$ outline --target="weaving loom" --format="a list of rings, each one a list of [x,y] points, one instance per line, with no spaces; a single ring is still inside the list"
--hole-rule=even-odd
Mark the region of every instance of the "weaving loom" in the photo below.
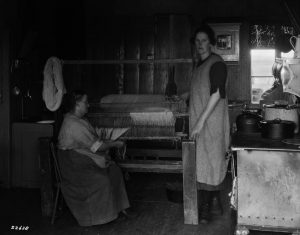
[[[101,127],[114,127],[119,128],[130,127],[129,131],[126,133],[125,137],[132,138],[141,138],[146,137],[154,139],[164,137],[175,137],[175,128],[176,118],[186,111],[186,106],[184,101],[168,101],[163,95],[108,95],[101,99],[100,103],[92,103],[90,108],[89,119],[94,126]]]
[[[163,95],[109,95],[101,99],[101,102],[90,104],[90,110],[88,117],[91,123],[96,127],[123,128],[129,127],[131,129],[122,137],[126,140],[127,148],[126,158],[118,161],[118,165],[127,171],[144,172],[171,173],[183,173],[184,222],[186,224],[198,224],[198,211],[197,198],[196,175],[195,167],[196,163],[195,156],[195,142],[187,139],[188,133],[188,117],[186,113],[186,105],[184,101],[178,100],[167,100]]]
[[[185,102],[181,100],[175,101],[168,100],[162,95],[109,95],[102,98],[99,103],[92,103],[90,106],[90,111],[88,115],[89,120],[95,127],[102,128],[126,128],[130,128],[122,138],[126,140],[127,146],[127,160],[139,160],[135,168],[130,170],[139,171],[155,171],[150,166],[156,165],[162,161],[164,165],[170,164],[172,165],[177,164],[179,170],[181,163],[181,142],[184,130],[184,124],[176,131],[176,120],[181,119],[185,115],[186,107]],[[146,164],[152,169],[147,170]],[[171,162],[168,160],[179,160]],[[178,171],[175,168],[174,172]],[[165,162],[167,159],[168,163]]]

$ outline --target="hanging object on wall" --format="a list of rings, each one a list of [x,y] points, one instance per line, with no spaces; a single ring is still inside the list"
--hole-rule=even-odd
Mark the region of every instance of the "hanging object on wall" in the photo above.
[[[275,41],[275,49],[281,52],[286,53],[287,53],[292,50],[292,46],[290,43],[290,39],[293,34],[294,36],[294,28],[290,26],[287,26],[281,25],[277,31],[278,33],[276,34]]]
[[[300,59],[282,58],[278,58],[275,60],[279,63],[282,63],[282,68],[280,73],[280,77],[282,81],[283,89],[284,92],[287,92],[295,95],[299,97],[300,97]]]
[[[62,72],[62,64],[60,60],[58,58],[54,57],[50,57],[47,61],[44,70],[43,92],[43,99],[45,102],[47,108],[51,111],[55,111],[60,107],[62,100],[63,96],[66,92],[66,90],[64,84]]]
[[[292,36],[290,39],[290,43],[292,47],[294,50],[294,58],[299,58],[300,60],[300,34],[296,37],[297,36]],[[293,42],[293,39],[295,39],[295,42]]]
[[[209,24],[215,32],[216,44],[213,48],[213,52],[221,56],[224,60],[225,61],[239,61],[240,47],[240,23],[209,23]]]
[[[254,25],[250,25],[250,47],[255,49],[262,48],[269,48],[274,49],[274,48],[282,52],[286,53],[293,49],[290,43],[290,37],[295,34],[295,30],[294,27],[286,25],[261,24],[252,24]]]
[[[261,25],[255,24],[250,26],[250,44],[251,48],[274,48],[275,44],[275,26],[273,25]]]
[[[177,86],[175,82],[175,68],[174,66],[170,66],[169,68],[168,77],[168,82],[166,86],[165,92],[165,96],[168,98],[172,97],[173,96],[177,95]]]

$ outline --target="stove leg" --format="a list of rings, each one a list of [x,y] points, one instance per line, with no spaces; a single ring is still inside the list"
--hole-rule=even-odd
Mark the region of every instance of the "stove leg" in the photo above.
[[[251,232],[244,226],[238,225],[236,226],[235,235],[247,235]]]

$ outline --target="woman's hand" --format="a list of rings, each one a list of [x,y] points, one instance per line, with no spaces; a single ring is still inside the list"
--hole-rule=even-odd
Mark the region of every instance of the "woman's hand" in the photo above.
[[[197,121],[194,128],[192,129],[191,138],[191,139],[195,140],[199,135],[201,131],[203,128],[205,122],[209,117],[211,113],[217,104],[221,97],[220,98],[219,88],[217,91],[210,96],[208,103],[204,110]]]
[[[114,161],[112,161],[110,155],[106,155],[102,156],[99,156],[99,158],[97,158],[97,162],[100,167],[101,165],[101,168],[107,168],[111,165],[114,164]]]
[[[108,140],[106,141],[100,146],[98,150],[101,151],[106,151],[112,148],[122,148],[124,146],[124,142],[122,141],[116,141]]]
[[[125,147],[124,146],[125,143],[122,141],[114,141],[113,144],[114,142],[114,147],[119,148]]]
[[[193,129],[191,135],[191,139],[194,140],[199,137],[200,133],[203,128],[204,124],[204,120],[201,118],[200,118],[196,125]]]

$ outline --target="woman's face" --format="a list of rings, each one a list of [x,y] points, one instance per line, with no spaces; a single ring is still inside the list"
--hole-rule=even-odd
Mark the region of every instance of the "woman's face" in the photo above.
[[[82,116],[83,116],[88,112],[89,102],[88,104],[88,99],[87,95],[83,95],[82,99],[81,100],[77,102],[76,106],[78,113]]]
[[[210,43],[209,38],[207,34],[203,32],[200,32],[196,34],[195,41],[195,45],[197,53],[202,57],[200,58],[204,58],[209,55],[210,55],[211,51],[211,47],[212,45]]]

